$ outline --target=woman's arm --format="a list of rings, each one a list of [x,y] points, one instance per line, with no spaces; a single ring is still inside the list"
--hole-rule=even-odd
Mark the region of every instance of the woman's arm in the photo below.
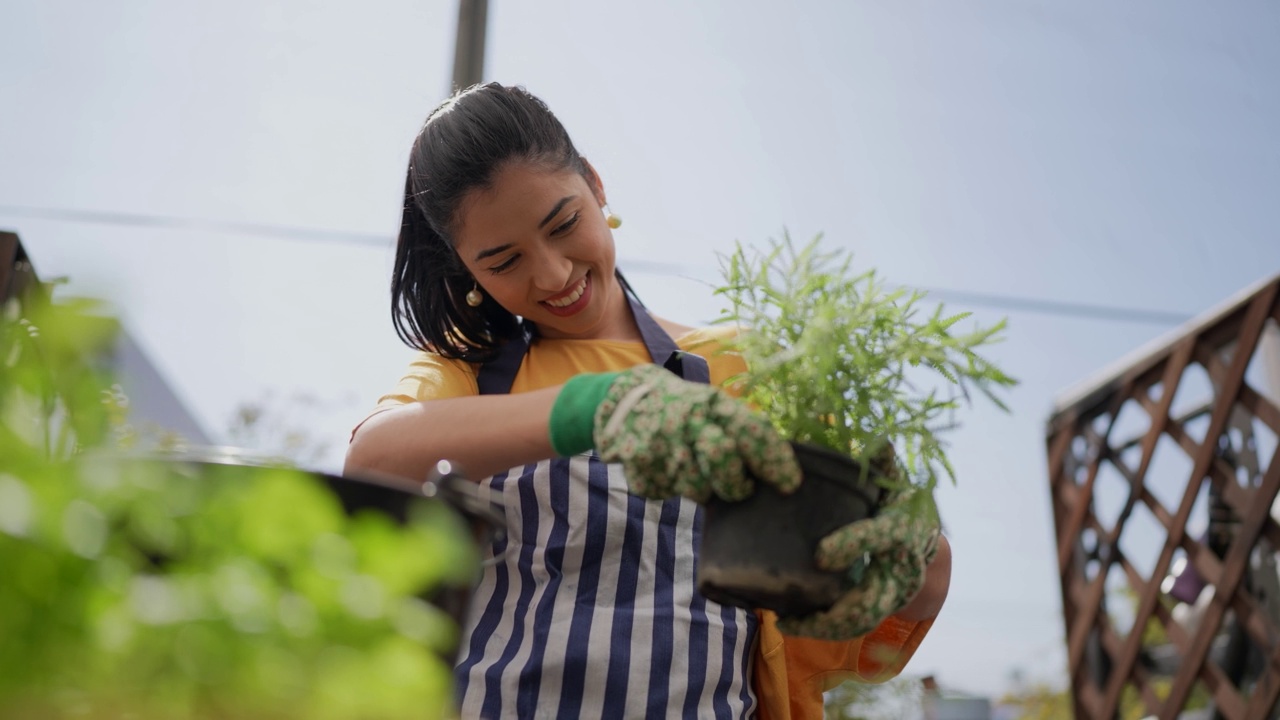
[[[549,420],[551,409],[560,390],[559,386],[520,394],[459,397],[412,403],[374,414],[357,430],[348,448],[344,472],[357,475],[362,471],[371,471],[422,482],[439,460],[450,460],[464,476],[476,481],[504,470],[556,456],[549,438]]]
[[[936,617],[940,611],[948,594],[951,571],[951,550],[947,537],[939,535],[936,553],[926,569],[924,584],[918,594],[905,606],[895,613],[896,617],[909,621],[922,621]]]

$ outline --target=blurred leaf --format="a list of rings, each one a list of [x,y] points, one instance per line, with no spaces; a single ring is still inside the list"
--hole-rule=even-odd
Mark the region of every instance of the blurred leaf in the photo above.
[[[459,633],[451,619],[422,600],[456,578],[474,578],[479,558],[464,523],[444,506],[412,511],[405,526],[373,513],[350,518],[322,481],[302,470],[193,463],[179,456],[128,458],[119,451],[138,439],[128,424],[129,403],[110,372],[116,323],[91,301],[8,305],[0,329],[0,502],[0,638],[0,717],[273,718],[370,718],[443,717],[450,707],[451,670],[441,654],[449,652]],[[248,426],[265,427],[267,414],[245,419]]]

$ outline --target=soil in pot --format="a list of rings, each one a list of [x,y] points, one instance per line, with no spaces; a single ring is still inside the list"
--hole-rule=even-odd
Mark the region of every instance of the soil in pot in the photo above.
[[[829,608],[845,590],[844,574],[822,571],[814,565],[814,554],[820,539],[842,526],[871,516],[882,491],[873,469],[864,480],[861,464],[849,457],[824,448],[798,443],[792,443],[805,480],[794,494],[784,497],[765,482],[757,481],[755,494],[747,500],[735,503],[713,500],[706,505],[697,578],[698,590],[712,601],[749,608],[767,608],[783,616],[803,616]]]

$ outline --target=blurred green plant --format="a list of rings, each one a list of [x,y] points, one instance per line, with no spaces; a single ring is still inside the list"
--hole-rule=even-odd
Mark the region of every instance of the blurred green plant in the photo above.
[[[900,718],[919,717],[923,707],[923,690],[920,678],[899,676],[883,683],[875,684],[865,684],[854,681],[847,681],[824,693],[824,717],[830,720],[896,720]]]
[[[328,438],[318,437],[307,423],[318,414],[334,410],[335,404],[326,402],[311,393],[297,392],[285,395],[268,389],[237,405],[226,430],[227,439],[235,446],[307,466],[314,466],[325,461],[334,448]]]
[[[451,618],[426,600],[438,589],[470,586],[479,560],[466,524],[451,510],[423,499],[411,507],[404,525],[372,510],[349,515],[317,475],[289,467],[218,465],[120,452],[138,440],[127,423],[127,402],[111,377],[111,350],[118,325],[91,301],[50,302],[39,297],[5,304],[0,321],[0,605],[0,717],[260,718],[441,717],[452,713],[450,659],[459,631]]]

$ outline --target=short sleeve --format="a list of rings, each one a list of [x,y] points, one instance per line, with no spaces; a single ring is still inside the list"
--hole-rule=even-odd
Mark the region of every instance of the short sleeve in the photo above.
[[[414,358],[405,374],[391,392],[381,397],[376,406],[381,408],[429,400],[478,395],[477,373],[475,366],[460,360],[452,360],[434,353],[419,352]]]
[[[478,394],[477,371],[475,366],[460,360],[454,360],[429,352],[419,352],[410,364],[406,373],[391,391],[379,399],[374,410],[352,429],[352,436],[371,417],[386,410],[410,403]]]
[[[702,356],[707,360],[710,373],[710,384],[721,387],[731,394],[738,395],[738,389],[728,384],[730,380],[746,371],[746,365],[740,354],[730,348],[729,343],[738,333],[738,328],[731,326],[722,325],[699,328],[680,337],[677,341],[678,346],[683,350]]]

